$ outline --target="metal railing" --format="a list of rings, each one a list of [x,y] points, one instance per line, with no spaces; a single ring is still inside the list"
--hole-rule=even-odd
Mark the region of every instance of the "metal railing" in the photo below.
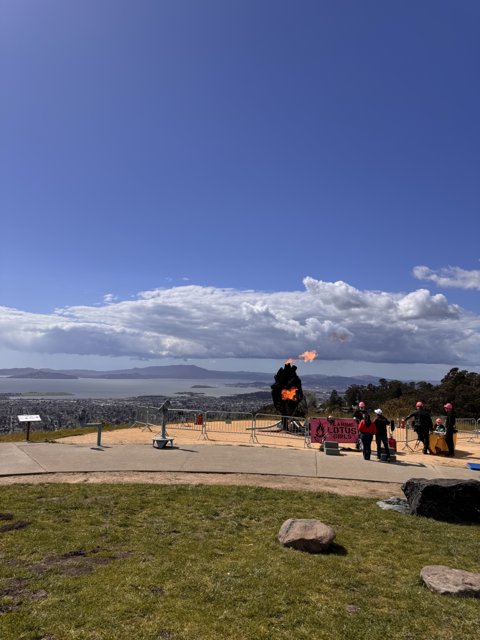
[[[152,430],[151,427],[155,426],[154,417],[158,411],[158,408],[154,407],[146,406],[137,406],[135,413],[135,418],[133,426],[137,426],[144,430]]]
[[[177,429],[181,429],[199,432],[199,437],[201,437],[203,432],[203,411],[196,409],[174,409],[168,408],[166,415],[167,419],[166,428],[171,427]],[[162,425],[163,410],[159,407],[149,406],[140,406],[137,410],[134,426],[139,426],[143,431],[147,430],[151,431],[160,429]]]
[[[204,435],[208,440],[208,434],[213,432],[218,433],[238,434],[249,435],[249,441],[254,441],[254,420],[253,413],[249,412],[225,411],[207,411],[204,415]]]
[[[456,418],[456,423],[455,427],[457,431],[457,440],[465,440],[475,442],[480,439],[480,419],[470,418]],[[403,444],[405,449],[417,448],[419,441],[417,433],[414,430],[412,426],[407,423],[405,428],[399,428],[400,419],[398,419],[396,428],[394,434],[397,444]],[[433,417],[433,422],[435,422],[436,417]],[[444,416],[441,416],[444,420]],[[412,448],[412,442],[414,445]]]
[[[305,418],[257,413],[254,417],[254,442],[260,443],[259,438],[266,441],[270,438],[290,439],[303,440],[303,445],[308,446],[310,442],[310,437],[309,420]]]
[[[478,425],[478,421],[472,418],[456,418],[457,439],[465,439],[474,436],[477,431]]]
[[[197,409],[168,408],[166,429],[178,429],[198,433],[198,439],[209,439],[209,433],[247,436],[249,443],[264,444],[272,444],[274,439],[278,441],[302,442],[305,448],[311,445],[309,419],[287,416],[237,411],[205,411]],[[162,411],[159,407],[149,406],[139,406],[137,410],[135,424],[144,430],[160,430],[162,423]],[[466,439],[473,442],[480,440],[480,419],[468,418],[457,418],[456,424],[457,432],[457,439]],[[407,423],[404,429],[400,427],[400,419],[397,420],[393,435],[399,448],[414,450],[418,445],[418,437],[412,426]]]

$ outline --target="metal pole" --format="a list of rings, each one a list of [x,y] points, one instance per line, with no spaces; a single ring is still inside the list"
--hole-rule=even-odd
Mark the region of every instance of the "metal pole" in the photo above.
[[[97,423],[88,423],[84,426],[89,427],[96,427],[97,429],[97,447],[101,449],[101,445],[102,429],[103,424],[104,423],[101,422]]]
[[[166,428],[167,420],[168,407],[170,406],[170,400],[166,400],[161,407],[162,411],[162,431],[161,435],[163,440],[166,440],[167,436]]]

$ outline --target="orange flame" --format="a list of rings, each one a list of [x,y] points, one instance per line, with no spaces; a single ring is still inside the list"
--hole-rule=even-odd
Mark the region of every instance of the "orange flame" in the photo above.
[[[296,398],[297,389],[294,387],[289,388],[291,389],[283,389],[281,392],[281,396],[282,400],[295,400]]]
[[[317,352],[314,350],[310,351],[306,351],[297,357],[304,359],[304,362],[310,362],[314,360],[317,356]]]
[[[293,364],[295,361],[295,359],[291,358],[290,358],[284,363],[287,364]]]

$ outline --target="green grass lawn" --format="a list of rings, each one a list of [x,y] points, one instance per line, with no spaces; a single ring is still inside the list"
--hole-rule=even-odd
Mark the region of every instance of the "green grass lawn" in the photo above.
[[[430,592],[419,582],[419,572],[424,564],[443,564],[472,571],[480,570],[479,527],[454,525],[380,510],[374,500],[259,488],[138,485],[46,485],[1,487],[0,516],[0,639],[5,640],[129,639],[134,640],[188,639],[342,639],[478,639],[480,600],[440,596]],[[336,546],[332,554],[312,555],[281,547],[275,539],[282,522],[290,517],[319,519],[337,529]]]

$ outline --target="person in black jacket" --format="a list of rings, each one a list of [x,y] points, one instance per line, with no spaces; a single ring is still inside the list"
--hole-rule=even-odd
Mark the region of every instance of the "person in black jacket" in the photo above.
[[[416,402],[416,410],[409,415],[405,417],[405,421],[414,418],[414,429],[418,435],[418,439],[423,443],[423,454],[429,454],[429,439],[430,433],[433,429],[433,423],[430,414],[423,406],[423,402]]]
[[[390,453],[388,441],[387,427],[390,425],[389,421],[385,418],[381,409],[375,409],[374,412],[376,415],[373,421],[376,427],[376,433],[377,459],[381,461],[381,453],[382,443],[385,450],[386,458],[386,462],[390,462]]]
[[[354,412],[352,417],[356,420],[357,428],[359,427],[361,421],[365,419],[368,414],[365,403],[362,401],[360,401],[357,406],[356,410]],[[363,445],[362,440],[360,435],[360,433],[355,445],[357,450],[363,450]]]
[[[451,403],[444,404],[444,409],[446,413],[445,426],[445,442],[448,448],[448,453],[445,455],[448,457],[454,457],[455,453],[454,448],[454,434],[456,431],[455,424],[456,426],[456,416],[455,412]]]

